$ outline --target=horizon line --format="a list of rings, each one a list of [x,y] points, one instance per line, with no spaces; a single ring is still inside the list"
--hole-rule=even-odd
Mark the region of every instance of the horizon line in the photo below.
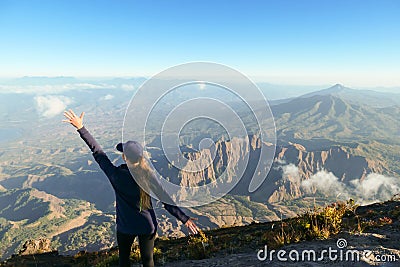
[[[0,85],[12,85],[10,84],[2,84],[1,82],[4,81],[12,82],[15,80],[27,78],[38,79],[60,79],[64,78],[75,79],[79,82],[79,80],[87,80],[84,82],[94,82],[103,80],[116,79],[151,79],[152,75],[146,76],[148,75],[128,76],[123,75],[98,76],[92,76],[58,75],[53,76],[43,75],[26,75],[22,76],[0,76],[0,81]],[[316,87],[322,87],[320,88],[325,89],[339,85],[347,88],[354,89],[400,89],[400,85],[361,85],[352,85],[347,83],[339,82],[303,83],[295,83],[273,82],[266,80],[259,80],[255,81],[254,77],[248,76],[254,83],[259,84],[268,84],[274,86],[307,87],[305,86]],[[29,84],[25,84],[25,86],[29,86]]]

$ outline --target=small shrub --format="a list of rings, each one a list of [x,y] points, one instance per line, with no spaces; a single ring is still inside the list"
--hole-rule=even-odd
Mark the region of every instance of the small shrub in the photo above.
[[[355,214],[355,210],[357,207],[352,199],[346,202],[338,202],[322,208],[316,208],[307,211],[303,214],[291,219],[280,222],[281,226],[279,230],[271,237],[267,234],[263,235],[261,240],[265,241],[274,247],[278,247],[295,242],[295,243],[303,240],[326,239],[333,235],[337,234],[342,229],[343,221],[343,217],[347,214]]]
[[[211,252],[210,245],[212,244],[210,239],[201,231],[199,231],[199,234],[195,235],[189,237],[188,242],[188,248],[187,246],[189,257],[193,259],[203,259],[209,257]]]

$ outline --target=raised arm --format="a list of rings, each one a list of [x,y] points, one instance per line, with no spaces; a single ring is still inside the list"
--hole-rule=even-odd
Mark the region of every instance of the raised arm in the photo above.
[[[80,136],[85,142],[88,146],[92,152],[94,158],[101,168],[105,173],[112,183],[113,173],[116,167],[114,166],[105,153],[102,148],[95,139],[84,126],[83,123],[84,112],[83,111],[79,117],[71,110],[63,112],[66,119],[62,121],[69,123],[75,127],[80,135]]]

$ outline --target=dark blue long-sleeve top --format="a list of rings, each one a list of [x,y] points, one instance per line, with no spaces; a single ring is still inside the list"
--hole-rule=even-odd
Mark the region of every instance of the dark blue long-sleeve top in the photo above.
[[[152,208],[140,211],[140,187],[133,178],[126,164],[116,166],[111,162],[106,154],[94,138],[85,127],[78,130],[81,137],[89,147],[93,154],[95,160],[106,175],[114,188],[116,200],[116,217],[117,231],[128,234],[138,235],[143,234],[153,234],[157,229],[157,223],[154,210]],[[185,224],[189,218],[179,207],[165,203],[163,203],[166,210]]]

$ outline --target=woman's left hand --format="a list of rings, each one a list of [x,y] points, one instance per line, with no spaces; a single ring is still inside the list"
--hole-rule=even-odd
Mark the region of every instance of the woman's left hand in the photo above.
[[[193,234],[197,234],[198,233],[198,229],[197,225],[193,222],[193,220],[197,220],[197,218],[193,218],[191,217],[186,221],[185,225],[188,227],[189,231]]]

